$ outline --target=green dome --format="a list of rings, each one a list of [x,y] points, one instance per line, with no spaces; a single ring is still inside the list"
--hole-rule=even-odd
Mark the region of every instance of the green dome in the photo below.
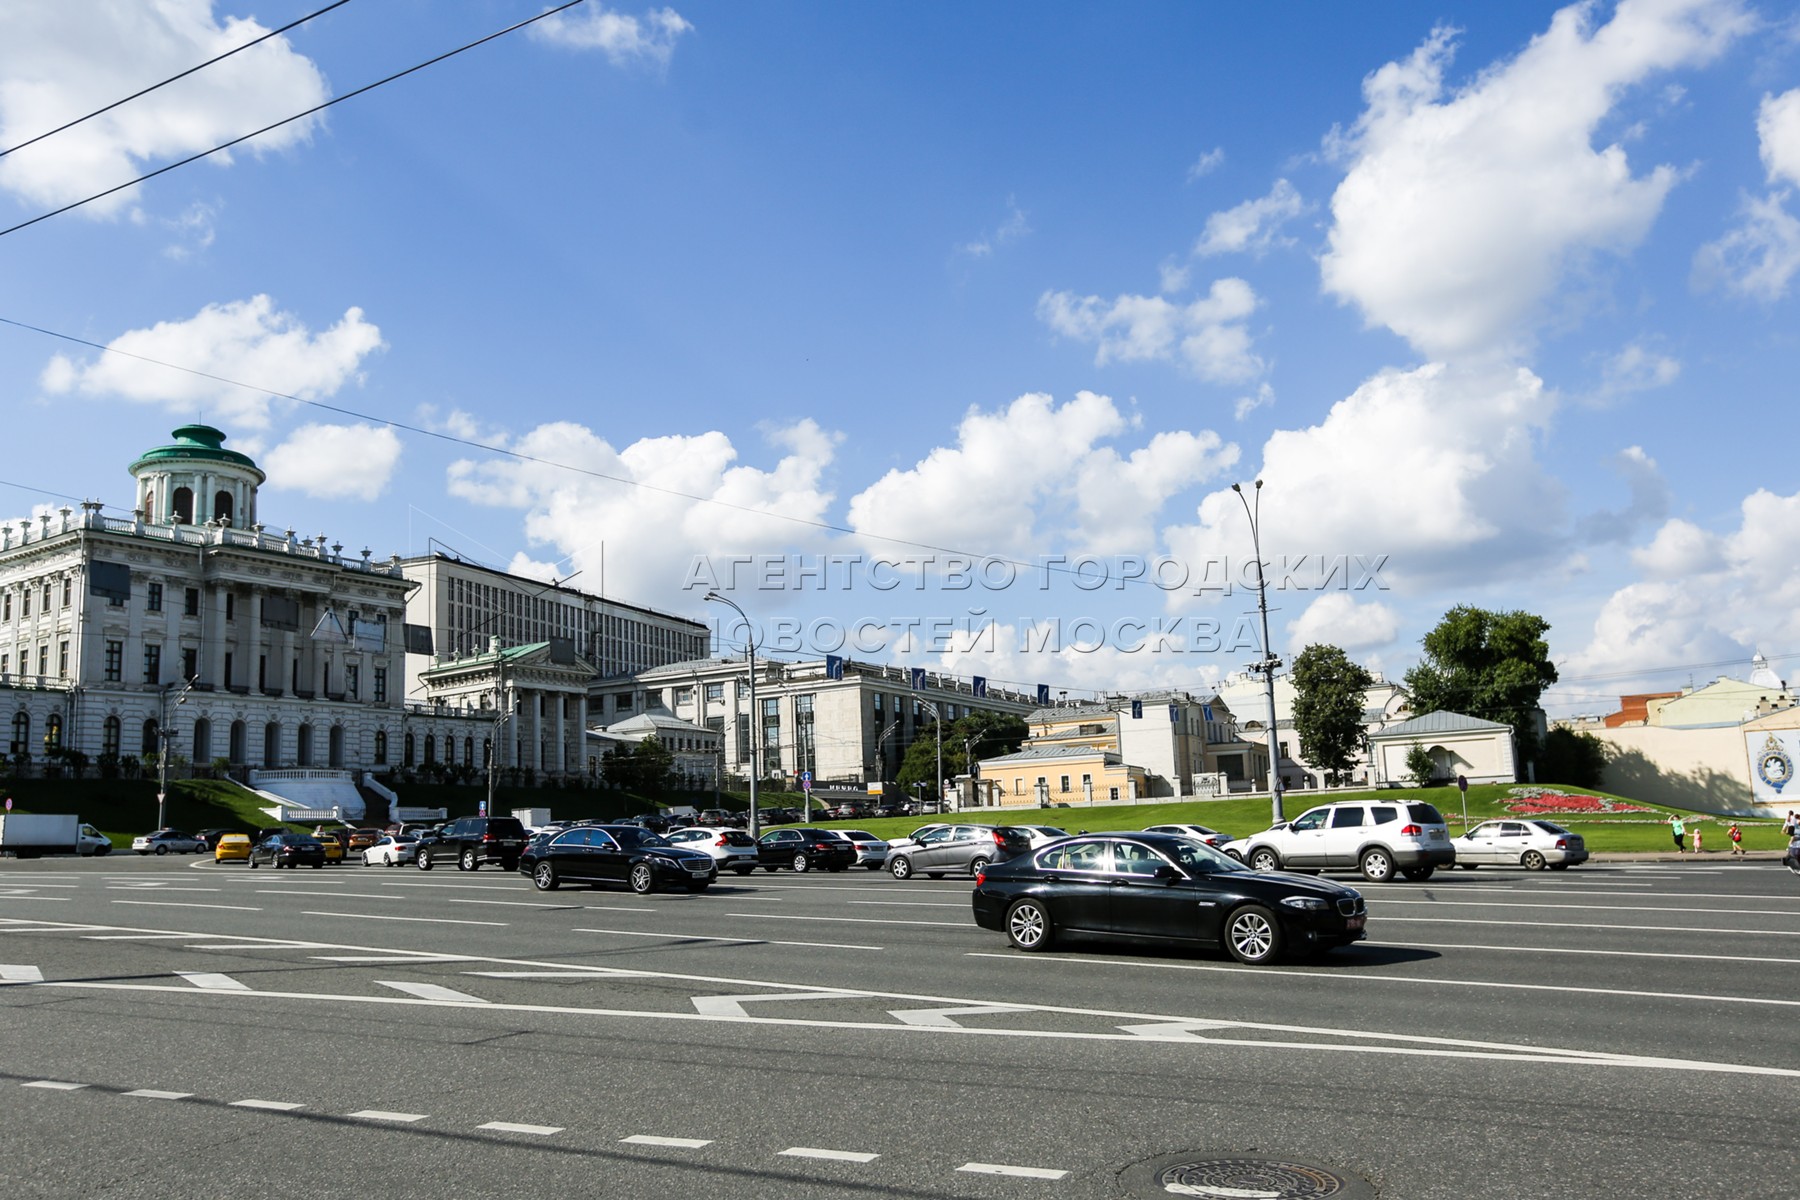
[[[207,460],[230,464],[247,469],[255,474],[260,484],[266,477],[250,457],[236,451],[224,449],[221,445],[227,436],[223,431],[203,424],[190,424],[172,430],[175,442],[146,452],[130,466],[129,470],[135,476],[141,468],[170,460]]]

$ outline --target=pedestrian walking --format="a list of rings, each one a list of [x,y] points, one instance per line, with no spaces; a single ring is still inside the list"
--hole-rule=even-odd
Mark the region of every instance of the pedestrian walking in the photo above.
[[[1733,822],[1729,828],[1728,835],[1731,845],[1731,855],[1743,855],[1745,852],[1742,846],[1742,832],[1737,823]]]
[[[1788,810],[1782,826],[1782,834],[1785,839],[1792,840],[1800,829],[1800,817],[1792,810]]]
[[[1678,815],[1670,818],[1673,841],[1678,853],[1686,853],[1685,840],[1685,824],[1682,818]]]
[[[1703,831],[1700,821],[1696,821],[1693,833],[1693,851],[1697,854],[1703,853]]]

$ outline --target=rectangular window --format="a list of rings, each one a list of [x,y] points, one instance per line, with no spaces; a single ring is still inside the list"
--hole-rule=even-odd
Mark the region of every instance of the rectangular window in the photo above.
[[[1062,775],[1060,778],[1060,792],[1065,794],[1071,792],[1071,780],[1069,775]]]
[[[816,771],[814,694],[803,694],[794,696],[795,720],[795,759],[794,770],[799,771]]]
[[[10,621],[12,619],[13,599],[10,589],[0,599],[0,620]]]
[[[70,606],[72,598],[72,580],[68,578],[63,579],[61,606],[65,608]]]
[[[267,686],[267,661],[265,655],[259,655],[258,660],[258,690],[266,690]]]
[[[373,690],[372,700],[377,703],[385,703],[387,688],[387,673],[386,668],[376,666],[373,670],[372,686]]]
[[[21,604],[21,617],[23,618],[31,616],[31,591],[29,587],[22,587],[20,592]]]
[[[351,700],[360,700],[359,690],[360,684],[360,668],[354,664],[347,664],[345,668],[345,689],[347,697]]]
[[[44,676],[48,674],[48,644],[38,646],[37,675]]]
[[[0,653],[0,676],[5,676],[10,674],[10,664],[11,662],[10,653]]]
[[[691,705],[693,701],[693,689],[689,687],[674,688],[674,707],[679,707]]]
[[[226,687],[230,687],[234,681],[233,666],[233,655],[230,651],[224,655],[223,672],[223,677],[221,681]]]
[[[198,652],[197,648],[182,648],[182,676],[184,680],[191,681],[198,677]]]
[[[161,684],[160,671],[161,645],[146,644],[144,648],[144,673],[143,682],[152,685]]]
[[[163,585],[159,582],[152,582],[147,585],[147,610],[153,612],[161,612],[163,605]]]
[[[58,672],[59,678],[67,678],[69,669],[70,642],[66,639],[59,642],[58,655]]]
[[[227,621],[234,619],[234,594],[228,591],[225,595],[225,617]]]
[[[184,595],[184,616],[195,617],[199,616],[200,598],[200,592],[198,588],[185,588]]]
[[[707,702],[723,702],[724,696],[723,683],[710,683],[705,686],[705,698]]]
[[[50,611],[52,604],[53,586],[51,582],[46,581],[43,586],[43,600],[42,609],[46,614]]]

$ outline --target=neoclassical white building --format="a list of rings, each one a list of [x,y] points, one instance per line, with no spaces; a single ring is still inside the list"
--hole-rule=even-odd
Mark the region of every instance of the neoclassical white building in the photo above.
[[[9,726],[8,751],[15,761],[41,762],[56,747],[79,751],[94,759],[153,754],[166,721],[172,754],[203,765],[218,759],[260,768],[381,766],[390,760],[401,726],[406,582],[397,557],[379,560],[328,538],[261,524],[256,490],[266,477],[249,457],[223,447],[223,432],[197,423],[174,430],[172,442],[144,453],[128,468],[136,481],[136,508],[129,517],[106,516],[97,501],[0,528],[0,705]]]

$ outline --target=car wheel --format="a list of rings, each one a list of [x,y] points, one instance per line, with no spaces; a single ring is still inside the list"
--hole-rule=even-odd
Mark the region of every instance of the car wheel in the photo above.
[[[655,890],[656,883],[654,871],[647,863],[639,862],[631,868],[628,878],[629,885],[632,891],[637,894],[647,894]]]
[[[1226,945],[1232,957],[1247,965],[1262,965],[1278,959],[1282,946],[1281,932],[1271,911],[1259,905],[1246,905],[1233,913],[1228,919],[1226,929]]]
[[[168,854],[168,847],[165,845],[158,845],[153,852],[159,856]]]
[[[557,890],[559,883],[553,864],[547,861],[536,864],[532,876],[533,883],[537,890],[544,891]]]
[[[1257,871],[1272,871],[1279,870],[1281,865],[1279,857],[1273,850],[1265,847],[1258,849],[1251,854],[1248,864]]]
[[[887,865],[888,872],[897,880],[908,880],[913,874],[913,865],[908,857],[903,855],[894,857]]]
[[[991,860],[984,856],[977,856],[969,863],[969,872],[972,877],[978,876],[989,864]]]
[[[792,869],[797,873],[804,873],[809,870],[810,864],[807,856],[803,853],[797,853],[794,857],[792,863]]]
[[[248,859],[247,864],[249,869],[255,869],[258,865],[253,856]]]
[[[460,856],[458,865],[460,870],[467,871],[475,871],[479,869],[479,862],[476,853],[473,849],[465,849]]]
[[[1364,877],[1373,882],[1384,882],[1390,879],[1394,870],[1393,863],[1389,852],[1378,847],[1366,850],[1360,860],[1360,870]]]
[[[1426,881],[1433,875],[1435,868],[1431,866],[1404,868],[1401,873],[1408,881],[1421,882]]]
[[[1544,869],[1547,864],[1544,856],[1541,852],[1534,850],[1527,850],[1522,856],[1520,862],[1521,866],[1528,870],[1535,871]]]
[[[417,868],[423,871],[430,871],[433,866],[433,858],[431,853],[426,850],[420,850],[415,860]]]
[[[1240,863],[1244,862],[1242,852],[1236,849],[1226,849],[1222,852]]]
[[[1048,948],[1053,940],[1053,929],[1048,911],[1041,902],[1033,899],[1023,899],[1014,903],[1008,910],[1006,916],[1006,929],[1009,940],[1017,948],[1024,951],[1036,951]]]

